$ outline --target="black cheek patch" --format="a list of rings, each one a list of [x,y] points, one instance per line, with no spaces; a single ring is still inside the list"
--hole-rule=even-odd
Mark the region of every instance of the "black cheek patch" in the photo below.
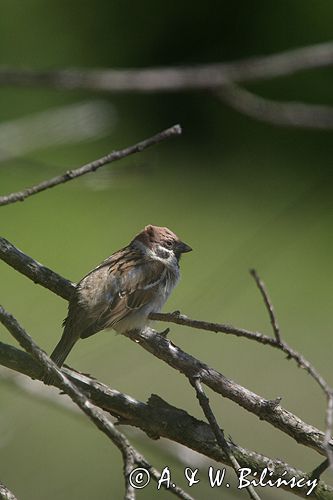
[[[160,247],[159,246],[156,250],[156,255],[161,258],[164,259],[168,259],[170,255],[170,253],[169,251],[164,249]]]

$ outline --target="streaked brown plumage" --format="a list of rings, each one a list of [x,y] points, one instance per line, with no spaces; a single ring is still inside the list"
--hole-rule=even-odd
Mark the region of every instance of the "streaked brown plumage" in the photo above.
[[[78,284],[69,305],[68,315],[64,322],[64,333],[50,357],[60,367],[79,338],[86,338],[106,328],[111,328],[120,333],[134,329],[141,329],[147,324],[149,313],[159,311],[167,299],[179,278],[179,262],[181,254],[192,250],[189,246],[179,240],[177,236],[167,228],[149,225],[134,238],[129,245],[111,255],[82,279]],[[52,383],[52,377],[45,377],[45,383]]]

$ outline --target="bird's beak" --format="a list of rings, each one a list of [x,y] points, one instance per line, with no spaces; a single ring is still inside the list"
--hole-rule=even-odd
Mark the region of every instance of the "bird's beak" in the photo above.
[[[176,250],[179,253],[186,253],[192,251],[192,248],[188,245],[185,243],[181,241],[179,241],[177,245]]]

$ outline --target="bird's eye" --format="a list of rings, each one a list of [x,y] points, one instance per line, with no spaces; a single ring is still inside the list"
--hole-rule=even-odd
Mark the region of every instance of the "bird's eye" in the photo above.
[[[172,246],[172,242],[170,241],[166,241],[166,246],[169,248],[173,247]]]

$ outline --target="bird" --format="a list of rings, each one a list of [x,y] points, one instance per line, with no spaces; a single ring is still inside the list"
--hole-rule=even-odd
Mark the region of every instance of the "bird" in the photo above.
[[[86,275],[77,285],[69,302],[68,314],[63,323],[64,330],[61,338],[50,356],[55,363],[60,368],[78,340],[87,338],[104,329],[112,329],[118,333],[123,333],[133,330],[143,330],[149,322],[148,316],[152,312],[159,312],[179,280],[180,276],[179,262],[182,254],[192,251],[191,247],[179,239],[177,235],[166,227],[155,226],[150,224],[137,234],[128,245],[112,254]],[[49,373],[45,375],[44,382],[51,385],[55,378]]]

